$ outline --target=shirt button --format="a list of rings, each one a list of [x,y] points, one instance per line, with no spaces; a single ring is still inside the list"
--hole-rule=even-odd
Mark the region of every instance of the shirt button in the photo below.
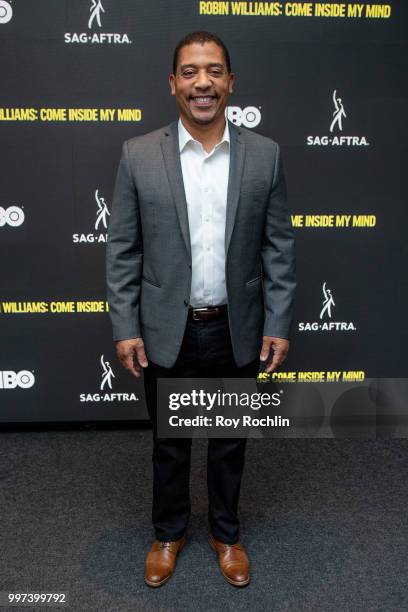
[[[187,300],[184,300],[184,306],[187,307],[188,307],[189,303]]]

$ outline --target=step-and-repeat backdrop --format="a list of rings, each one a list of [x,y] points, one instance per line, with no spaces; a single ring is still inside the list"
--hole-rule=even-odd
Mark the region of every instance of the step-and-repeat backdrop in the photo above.
[[[407,8],[403,2],[348,1],[344,2],[274,2],[170,0],[0,0],[1,85],[0,90],[0,211],[1,276],[0,421],[6,422],[146,419],[143,384],[121,368],[115,354],[105,290],[105,249],[114,181],[123,141],[169,123],[179,115],[168,85],[174,46],[188,31],[209,30],[220,36],[228,46],[237,82],[226,113],[232,122],[273,138],[281,145],[288,187],[290,207],[297,240],[298,289],[290,355],[280,375],[303,383],[364,381],[368,378],[406,377],[407,217],[407,53]]]

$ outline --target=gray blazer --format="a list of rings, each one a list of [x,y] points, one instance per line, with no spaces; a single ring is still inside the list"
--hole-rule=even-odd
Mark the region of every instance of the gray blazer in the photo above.
[[[173,367],[179,353],[186,325],[190,294],[192,266],[188,219],[179,150],[177,120],[168,126],[124,142],[116,180],[107,240],[107,295],[115,340],[143,337],[147,358],[164,367]],[[278,144],[271,139],[230,123],[230,163],[225,230],[226,280],[230,332],[236,365],[240,367],[256,359],[260,352],[263,335],[289,338],[295,286],[295,258],[293,230],[287,205],[286,187]]]

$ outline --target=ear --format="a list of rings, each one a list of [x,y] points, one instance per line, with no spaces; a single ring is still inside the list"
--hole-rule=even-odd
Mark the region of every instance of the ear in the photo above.
[[[175,75],[170,73],[168,81],[170,86],[171,94],[172,95],[174,96],[175,94]]]
[[[235,80],[235,75],[234,73],[230,73],[229,76],[229,85],[228,90],[230,94],[233,93],[233,87]]]

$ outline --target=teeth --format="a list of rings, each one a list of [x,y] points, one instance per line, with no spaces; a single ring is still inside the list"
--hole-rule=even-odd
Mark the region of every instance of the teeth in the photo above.
[[[199,102],[206,102],[212,100],[213,97],[209,96],[205,97],[193,97],[193,99]]]

